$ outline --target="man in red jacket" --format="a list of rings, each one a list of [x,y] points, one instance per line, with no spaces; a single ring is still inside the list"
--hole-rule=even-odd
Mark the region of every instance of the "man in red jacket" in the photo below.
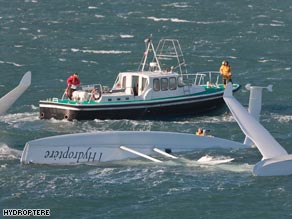
[[[77,88],[80,84],[80,80],[78,75],[79,74],[75,73],[73,74],[69,77],[68,77],[67,81],[67,85],[68,85],[66,89],[66,95],[70,100],[72,97],[73,92],[77,89]]]

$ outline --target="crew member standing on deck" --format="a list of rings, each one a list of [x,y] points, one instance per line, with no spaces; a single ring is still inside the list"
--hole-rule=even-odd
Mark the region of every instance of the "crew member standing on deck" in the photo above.
[[[68,76],[67,82],[66,95],[70,100],[72,97],[73,92],[77,89],[77,88],[80,84],[80,80],[78,75],[79,74],[76,73],[72,74],[69,78]]]
[[[231,82],[232,84],[231,74],[232,76],[231,67],[228,62],[229,61],[223,61],[219,71],[220,71],[221,76],[222,74],[223,80],[224,88],[226,88],[226,84],[229,82]]]

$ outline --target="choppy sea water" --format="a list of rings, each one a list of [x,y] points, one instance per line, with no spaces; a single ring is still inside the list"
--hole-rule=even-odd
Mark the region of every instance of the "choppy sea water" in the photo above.
[[[272,93],[264,92],[261,122],[288,152],[292,152],[291,145],[292,141],[291,48],[292,3],[286,0],[250,1],[212,1],[208,0],[190,1],[88,1],[0,0],[0,64],[1,68],[0,97],[16,86],[25,71],[32,71],[32,85],[26,92],[0,120],[0,210],[7,208],[46,208],[51,210],[51,218],[234,218],[292,218],[292,195],[291,176],[283,177],[256,177],[252,175],[252,166],[262,158],[255,148],[244,150],[223,150],[213,149],[179,154],[180,159],[176,161],[166,161],[162,164],[156,164],[140,159],[111,163],[101,167],[84,165],[78,166],[23,166],[18,162],[25,142],[37,138],[61,134],[113,130],[170,131],[192,133],[200,126],[211,130],[212,135],[243,142],[244,136],[226,108],[214,113],[199,117],[188,117],[172,121],[98,120],[93,121],[71,122],[51,120],[45,121],[38,119],[38,100],[54,96],[60,97],[66,85],[65,80],[73,72],[78,72],[84,85],[94,81],[112,85],[118,72],[137,69],[144,51],[143,39],[152,34],[154,43],[163,38],[179,38],[190,72],[217,70],[222,60],[226,59],[230,62],[233,72],[233,80],[243,85],[250,83],[254,85],[266,86],[271,83],[274,89]],[[215,166],[201,165],[195,161],[206,154],[235,158],[231,163]],[[249,94],[243,87],[235,96],[246,106]]]

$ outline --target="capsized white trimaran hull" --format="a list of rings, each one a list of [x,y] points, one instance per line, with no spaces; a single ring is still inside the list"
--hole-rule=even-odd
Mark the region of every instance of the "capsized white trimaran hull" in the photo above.
[[[11,106],[23,93],[30,85],[31,83],[31,73],[30,71],[25,74],[17,87],[12,90],[0,99],[0,115],[3,115]]]
[[[132,131],[111,131],[107,132],[87,133],[63,135],[39,139],[27,142],[23,151],[21,159],[21,163],[27,164],[31,163],[42,164],[60,164],[65,165],[69,164],[90,163],[94,163],[121,160],[140,157],[138,155],[122,149],[124,147],[146,155],[154,155],[154,157],[164,157],[160,153],[156,152],[155,148],[168,153],[174,153],[187,151],[191,151],[199,149],[216,148],[246,148],[247,146],[241,143],[214,137],[199,136],[192,134],[176,133],[172,132]]]

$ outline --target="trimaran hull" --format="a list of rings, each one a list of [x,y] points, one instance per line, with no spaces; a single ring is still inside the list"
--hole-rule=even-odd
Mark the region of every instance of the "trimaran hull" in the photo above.
[[[216,148],[246,148],[247,146],[241,143],[214,137],[199,136],[191,134],[168,132],[160,132],[124,131],[110,131],[108,132],[86,133],[63,135],[39,139],[27,142],[23,151],[21,159],[22,163],[27,164],[31,163],[38,164],[60,164],[62,165],[88,163],[99,164],[104,162],[141,157],[134,152],[142,153],[142,155],[151,155],[161,157],[161,153],[174,154],[178,152],[191,151],[199,149]],[[134,151],[133,153],[126,150]]]

